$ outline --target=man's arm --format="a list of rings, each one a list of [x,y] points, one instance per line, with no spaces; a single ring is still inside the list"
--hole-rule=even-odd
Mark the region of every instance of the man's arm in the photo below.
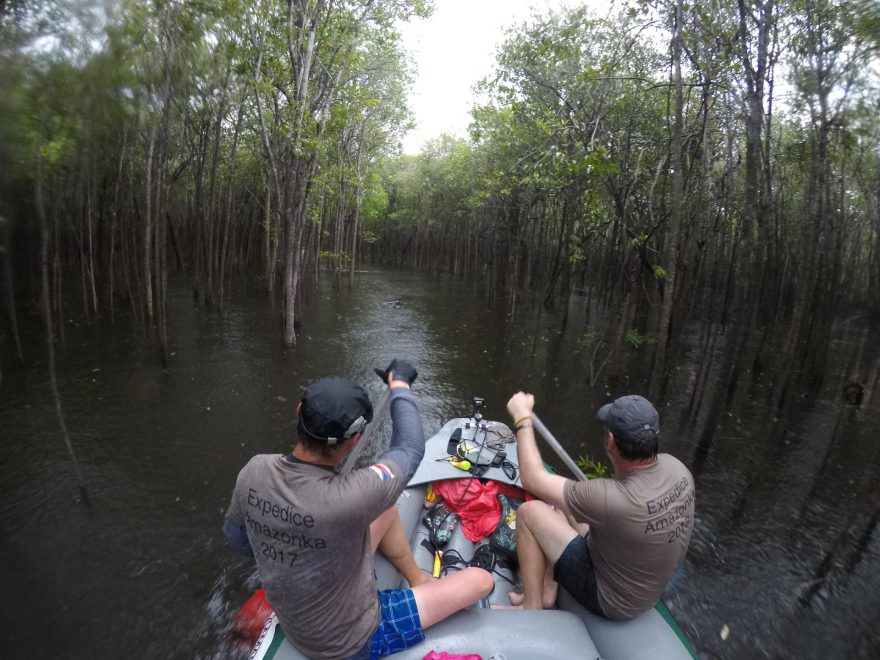
[[[224,519],[223,532],[229,545],[237,551],[248,555],[252,555],[252,549],[248,539],[245,527],[236,523],[225,517]]]
[[[517,444],[517,453],[521,478],[524,488],[536,497],[555,506],[564,512],[568,513],[564,495],[565,485],[570,479],[551,473],[546,470],[537,445],[530,418],[534,405],[534,395],[518,392],[508,402],[507,407],[515,422],[524,418],[519,429],[514,428]]]
[[[229,545],[235,550],[244,554],[252,555],[252,549],[248,540],[246,529],[243,523],[244,519],[244,514],[241,506],[241,502],[238,496],[243,473],[244,473],[247,466],[239,472],[230,502],[224,518],[223,531]]]
[[[392,422],[392,436],[389,449],[382,453],[378,461],[387,460],[392,461],[400,467],[403,473],[403,483],[407,484],[416,471],[424,455],[425,447],[425,437],[420,415],[414,398],[410,391],[409,384],[403,381],[390,379],[391,395],[390,407]]]

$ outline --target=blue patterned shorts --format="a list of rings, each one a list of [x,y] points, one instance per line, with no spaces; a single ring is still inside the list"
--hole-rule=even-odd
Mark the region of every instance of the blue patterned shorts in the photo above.
[[[414,595],[411,589],[392,589],[378,592],[380,608],[380,621],[378,627],[371,640],[371,658],[374,659],[402,651],[422,641],[425,636],[421,625]]]

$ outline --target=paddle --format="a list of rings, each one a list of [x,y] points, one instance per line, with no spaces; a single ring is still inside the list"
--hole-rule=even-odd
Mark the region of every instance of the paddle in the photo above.
[[[273,608],[266,598],[264,589],[260,588],[248,599],[235,615],[233,621],[233,628],[238,637],[250,647],[255,644],[268,618],[273,612]]]
[[[587,479],[583,472],[555,438],[535,413],[533,410],[531,414],[533,425],[544,438],[548,445],[554,450],[557,455],[573,474],[577,480],[586,481]]]
[[[389,406],[391,391],[388,389],[382,401],[376,410],[373,419],[365,428],[355,447],[348,456],[339,472],[342,476],[351,471],[363,450],[367,445],[375,429],[379,427]]]
[[[375,368],[375,372],[389,387],[372,420],[365,428],[357,444],[347,458],[340,470],[340,474],[344,475],[351,471],[358,458],[368,443],[375,429],[379,427],[389,406],[391,394],[389,377],[412,384],[418,376],[418,372],[413,365],[404,360],[394,359],[386,369]]]

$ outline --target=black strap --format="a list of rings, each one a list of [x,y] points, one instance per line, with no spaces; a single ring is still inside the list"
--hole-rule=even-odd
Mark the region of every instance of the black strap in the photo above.
[[[456,428],[451,435],[448,442],[447,449],[447,453],[450,455],[456,455],[458,445],[461,439],[461,428]]]
[[[501,467],[504,473],[511,481],[515,481],[517,477],[517,471],[516,467],[510,461],[505,459],[502,463]]]
[[[478,567],[488,571],[492,571],[496,564],[496,554],[491,546],[487,544],[486,545],[482,545],[477,548],[472,558],[468,563],[469,565]]]

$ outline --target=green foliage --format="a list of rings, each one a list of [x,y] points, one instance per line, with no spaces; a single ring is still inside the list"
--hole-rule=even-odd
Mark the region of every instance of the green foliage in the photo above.
[[[377,182],[375,188],[368,189],[364,196],[361,209],[362,217],[365,223],[372,223],[384,214],[388,207],[389,201],[388,195],[381,183]]]
[[[60,135],[59,136],[40,145],[39,152],[41,159],[50,166],[58,164],[65,156],[69,156],[73,149],[75,143],[68,136]]]
[[[595,479],[610,476],[609,472],[609,468],[600,461],[588,455],[579,455],[575,461],[577,465],[588,479]]]
[[[645,234],[639,234],[639,235],[632,237],[629,242],[629,246],[633,249],[637,250],[643,248],[647,244],[648,236]]]
[[[735,3],[683,4],[683,160],[687,188],[678,263],[701,266],[678,269],[678,282],[669,282],[670,216],[676,207],[671,148],[676,104],[670,64],[671,6],[640,0],[599,18],[584,6],[536,15],[507,33],[492,76],[481,81],[467,141],[444,135],[427,143],[418,156],[397,156],[398,142],[412,121],[404,99],[412,77],[398,36],[398,22],[431,13],[431,3],[419,0],[282,3],[271,0],[183,0],[152,2],[125,0],[99,11],[71,2],[10,2],[0,16],[0,200],[31,199],[38,165],[65,241],[82,244],[79,216],[93,202],[102,220],[93,245],[114,255],[141,242],[147,200],[174,221],[186,217],[181,253],[202,254],[208,233],[227,222],[241,245],[289,245],[284,232],[320,230],[322,251],[297,262],[347,265],[354,217],[363,244],[413,245],[406,257],[442,269],[451,263],[512,292],[539,291],[547,303],[571,286],[602,292],[610,309],[634,311],[638,319],[663,290],[720,281],[706,267],[732,272],[744,254],[786,265],[764,291],[795,291],[803,272],[827,278],[810,291],[853,287],[848,299],[870,299],[875,286],[876,225],[878,150],[876,58],[879,10],[868,0],[797,2],[778,5],[770,35],[777,85],[760,91],[788,90],[785,105],[765,95],[762,106],[775,112],[765,124],[761,155],[771,166],[761,222],[750,222],[744,170],[748,71],[758,53],[754,20],[742,31]],[[585,328],[576,350],[589,361],[591,382],[618,349],[619,328]],[[637,349],[657,340],[630,329],[625,344]],[[148,199],[145,182],[148,161],[156,191]],[[23,205],[20,214],[12,222],[30,222],[34,215]],[[693,310],[713,294],[694,292]],[[110,260],[106,253],[94,255],[100,271]],[[288,21],[290,7],[305,13],[302,20]]]
[[[393,163],[382,185],[387,190],[388,208],[386,215],[375,222],[370,227],[380,232],[384,229],[410,231],[419,226],[431,231],[444,232],[451,223],[462,221],[468,217],[470,204],[476,190],[476,182],[472,171],[474,155],[471,147],[463,140],[444,135],[426,144],[422,153],[418,157],[403,156]]]
[[[577,341],[577,354],[587,349],[591,349],[604,342],[604,336],[602,331],[598,328],[588,324]]]
[[[874,0],[853,0],[850,5],[851,13],[849,11],[844,19],[851,24],[856,34],[862,37],[872,43],[875,53],[880,51],[880,4]]]
[[[334,267],[338,269],[343,269],[351,263],[351,256],[349,252],[342,250],[336,252],[323,250],[318,252],[318,258],[319,262],[331,262]]]
[[[639,349],[641,346],[654,344],[657,342],[657,338],[650,334],[642,334],[636,329],[631,329],[626,332],[624,339],[626,343],[634,349]]]

